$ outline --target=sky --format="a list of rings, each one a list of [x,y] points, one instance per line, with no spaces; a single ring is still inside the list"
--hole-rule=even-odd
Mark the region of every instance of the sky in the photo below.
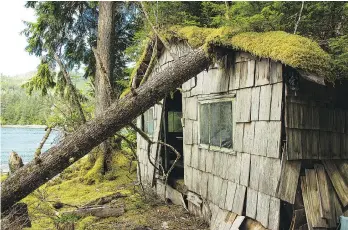
[[[0,13],[0,73],[7,75],[13,76],[23,74],[31,71],[35,71],[38,64],[40,60],[39,58],[29,54],[25,51],[26,43],[26,39],[24,35],[20,35],[20,33],[25,27],[22,20],[29,21],[35,21],[34,11],[30,9],[26,9],[24,6],[27,1],[11,0],[1,2]]]

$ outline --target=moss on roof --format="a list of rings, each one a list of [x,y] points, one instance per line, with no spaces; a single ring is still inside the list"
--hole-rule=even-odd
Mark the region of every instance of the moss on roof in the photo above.
[[[330,67],[330,55],[323,50],[317,43],[308,38],[297,35],[291,34],[282,31],[262,32],[264,33],[251,32],[239,33],[231,28],[230,27],[212,28],[203,28],[192,26],[188,27],[172,27],[167,33],[167,39],[182,39],[187,41],[194,48],[204,45],[213,45],[245,51],[259,57],[269,58],[283,63],[297,69],[301,69],[330,79],[329,69]]]
[[[303,70],[326,78],[327,80],[334,81],[334,77],[329,72],[331,59],[330,55],[323,50],[317,43],[308,38],[297,35],[291,34],[281,31],[276,31],[259,33],[255,32],[248,32],[240,33],[236,30],[230,27],[210,28],[205,28],[193,26],[182,27],[180,26],[174,26],[164,32],[163,37],[167,39],[169,43],[178,40],[186,40],[192,48],[197,48],[201,46],[210,46],[210,45],[245,51],[259,57],[268,58],[281,62],[294,68]],[[145,47],[144,52],[138,61],[134,70],[131,76],[131,81],[137,73],[144,59],[149,56],[148,52],[152,52],[148,43]]]

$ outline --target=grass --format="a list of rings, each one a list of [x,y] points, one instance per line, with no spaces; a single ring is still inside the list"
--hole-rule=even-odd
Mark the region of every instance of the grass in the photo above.
[[[188,214],[179,206],[167,206],[159,199],[154,194],[146,196],[146,200],[139,192],[139,187],[135,185],[136,177],[136,165],[134,162],[129,173],[129,161],[126,152],[122,151],[121,153],[116,153],[113,160],[114,169],[111,176],[100,177],[97,170],[96,180],[91,183],[85,177],[94,178],[92,172],[96,170],[96,164],[91,164],[88,156],[81,159],[68,168],[58,176],[44,185],[21,201],[28,205],[30,219],[33,227],[25,229],[45,230],[56,229],[55,225],[73,224],[76,229],[84,229],[88,230],[101,229],[133,229],[147,226],[157,230],[165,221],[171,229],[206,229],[207,225],[200,220]],[[57,210],[53,207],[53,203],[58,201],[70,205],[81,206],[99,198],[115,193],[118,192],[127,196],[126,197],[117,199],[111,202],[124,205],[125,213],[121,216],[117,217],[101,218],[90,216],[79,218],[73,215],[62,215],[63,212],[76,208],[63,206],[65,207]],[[112,181],[107,179],[112,177]]]

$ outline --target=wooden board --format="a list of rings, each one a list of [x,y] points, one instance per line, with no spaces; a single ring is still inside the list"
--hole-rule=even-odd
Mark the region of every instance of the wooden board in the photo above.
[[[199,167],[199,158],[200,158],[199,154],[199,150],[197,145],[192,145],[191,152],[191,167],[192,167],[196,169],[200,168]]]
[[[265,85],[270,83],[269,65],[270,61],[269,59],[262,58],[261,60],[256,62],[255,80],[255,84],[256,86],[261,85]]]
[[[251,154],[253,150],[254,134],[255,126],[255,122],[249,122],[251,123],[246,123],[244,124],[243,141],[243,152]]]
[[[237,123],[235,126],[233,141],[233,145],[234,150],[238,152],[242,152],[243,151],[243,147],[244,129],[244,123]]]
[[[230,181],[237,183],[239,183],[241,167],[241,153],[237,153],[236,155],[227,155],[228,161],[228,177]]]
[[[229,87],[230,90],[234,90],[239,89],[240,81],[240,65],[236,65],[232,68],[230,68],[230,76],[231,74],[230,78]]]
[[[286,201],[294,205],[296,193],[300,174],[301,165],[301,161],[287,161],[285,153],[283,153],[281,165],[281,172],[279,184],[276,196],[282,200]]]
[[[192,158],[191,150],[192,146],[191,145],[183,144],[183,148],[184,154],[183,152],[184,158],[184,165],[191,166],[191,156]]]
[[[193,144],[193,121],[188,119],[185,119],[184,121],[183,134],[184,144]]]
[[[219,201],[218,206],[222,209],[224,209],[225,205],[225,202],[227,193],[228,181],[226,180],[222,180],[221,191],[220,189],[219,196]]]
[[[244,88],[246,89],[241,89],[237,91],[237,95],[236,96],[237,100],[236,107],[236,116],[235,121],[238,122],[249,122],[251,117],[251,88]]]
[[[324,228],[328,227],[326,221],[327,220],[322,219],[320,213],[320,200],[318,190],[316,174],[316,170],[312,169],[306,169],[305,171],[308,199],[308,203],[310,207],[311,214],[313,222],[311,222],[311,225],[315,228],[319,227]]]
[[[268,136],[264,134],[268,133],[268,123],[270,122],[262,121],[257,121],[259,122],[255,122],[255,133],[253,146],[253,150],[251,154],[265,156],[267,155],[267,146]]]
[[[259,116],[259,120],[263,120],[267,121],[270,119],[271,105],[272,87],[272,85],[263,85],[265,86],[261,86],[260,93],[260,101]]]
[[[185,109],[184,118],[185,118],[193,120],[197,120],[197,114],[198,104],[197,97],[187,97],[189,98],[185,98]]]
[[[278,198],[272,197],[270,199],[269,215],[268,220],[268,228],[273,230],[277,230],[279,229],[280,217],[280,201]]]
[[[205,171],[209,173],[211,173],[213,169],[214,156],[214,152],[209,151],[201,148],[200,150],[201,152],[203,151],[205,152],[206,160],[206,169]]]
[[[319,194],[320,214],[321,218],[330,219],[331,219],[332,216],[331,211],[331,206],[329,190],[329,182],[326,175],[325,170],[323,165],[316,164],[315,167],[317,178],[317,185]]]
[[[341,155],[342,159],[348,159],[348,134],[341,134]],[[347,122],[348,124],[348,121]]]
[[[186,169],[184,171],[185,175],[185,184],[189,190],[192,190],[192,168],[188,166],[184,168]]]
[[[201,198],[207,199],[208,185],[209,176],[208,173],[204,172],[202,172],[201,177],[200,194],[203,197]]]
[[[264,157],[259,157],[260,165],[259,176],[259,180],[258,191],[262,192],[268,195],[275,196],[280,177],[281,171],[281,163],[279,159],[270,158]]]
[[[207,197],[209,201],[213,202],[214,192],[214,175],[213,175],[209,173],[208,176],[208,186]]]
[[[258,191],[259,181],[260,166],[261,168],[260,161],[260,157],[255,155],[251,155],[250,172],[250,176],[249,187],[257,191]]]
[[[256,121],[259,120],[259,115],[260,97],[260,87],[253,87],[252,90],[252,94],[251,111],[251,119],[252,121]]]
[[[310,196],[307,191],[307,184],[305,175],[300,177],[301,184],[301,188],[302,194],[305,210],[307,222],[310,226],[314,221],[315,217],[313,215],[312,206],[311,208],[310,201]]]
[[[258,193],[257,209],[256,220],[260,222],[265,228],[268,228],[268,222],[270,203],[270,196],[261,192]]]
[[[268,124],[268,129],[267,152],[267,157],[275,158],[279,158],[280,157],[281,139],[281,128],[282,124],[281,121],[270,121]]]
[[[303,207],[302,209],[294,210],[293,215],[292,221],[290,229],[291,230],[299,229],[299,227],[305,224],[306,224],[307,220],[306,219],[305,209]]]
[[[240,79],[239,82],[239,88],[243,88],[252,87],[254,84],[255,63],[255,60],[250,60],[246,61],[237,63],[236,64],[236,68],[241,72],[237,73],[236,73],[238,78],[238,74]],[[238,66],[239,64],[239,67],[237,67]]]
[[[225,209],[231,211],[232,211],[233,203],[236,191],[237,184],[233,182],[229,181],[228,180],[226,197],[225,204]]]
[[[283,87],[283,83],[278,83],[273,85],[272,84],[271,105],[270,116],[270,120],[279,121],[281,120],[282,110],[282,103]]]
[[[339,198],[344,208],[345,207],[348,205],[348,192],[347,194],[348,188],[347,182],[345,179],[341,174],[333,160],[322,160],[323,163],[326,171]]]
[[[211,155],[210,154],[206,149],[201,148],[199,149],[198,150],[198,156],[199,154],[198,161],[198,169],[204,172],[206,171],[206,163],[207,155]]]
[[[235,196],[233,203],[232,211],[237,214],[242,215],[244,204],[246,189],[246,187],[242,185],[237,184]]]
[[[246,207],[246,216],[250,217],[250,218],[254,219],[256,218],[257,204],[257,199],[258,193],[257,191],[250,188],[247,188],[247,192]]]
[[[246,153],[241,153],[241,171],[239,183],[244,186],[248,187],[249,183],[250,164],[250,154]]]
[[[271,84],[275,83],[282,82],[282,65],[283,67],[282,63],[273,61],[271,61],[270,64],[270,82]]]
[[[237,216],[237,217],[234,222],[232,226],[231,225],[231,230],[238,230],[241,225],[245,219],[245,216]]]

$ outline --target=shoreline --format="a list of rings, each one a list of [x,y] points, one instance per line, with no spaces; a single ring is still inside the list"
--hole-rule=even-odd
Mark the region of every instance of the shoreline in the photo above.
[[[1,125],[0,127],[3,128],[40,128],[40,129],[48,127],[45,125]]]

